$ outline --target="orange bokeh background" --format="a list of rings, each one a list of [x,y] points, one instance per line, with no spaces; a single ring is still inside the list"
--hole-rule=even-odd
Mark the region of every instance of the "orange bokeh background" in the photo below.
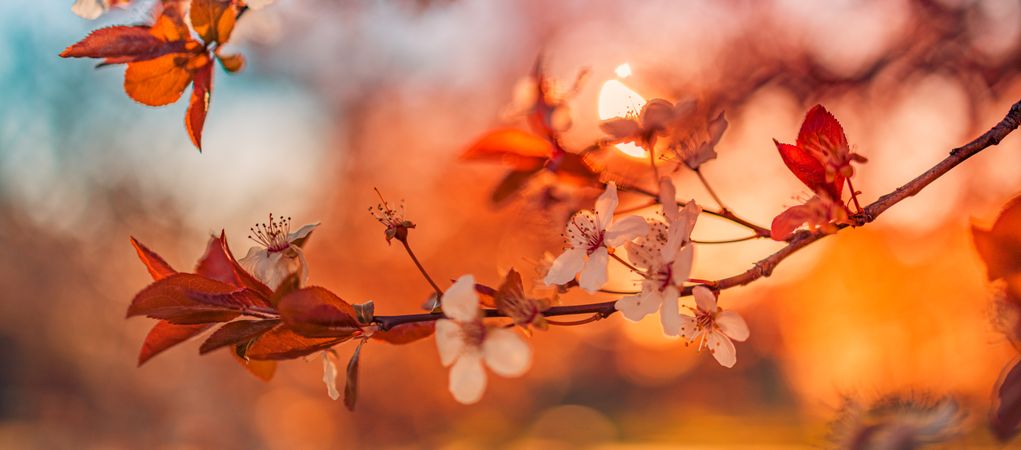
[[[865,228],[844,230],[786,259],[770,278],[725,292],[719,301],[748,319],[752,339],[738,346],[738,365],[728,370],[679,341],[664,338],[655,319],[635,324],[615,317],[582,327],[554,327],[531,338],[535,367],[518,380],[491,376],[485,398],[471,407],[453,402],[432,339],[401,347],[375,343],[363,348],[360,401],[354,414],[326,396],[318,357],[284,363],[269,384],[247,375],[227,354],[197,355],[197,343],[189,342],[136,369],[134,359],[151,320],[123,318],[130,297],[150,281],[127,241],[133,235],[181,270],[191,269],[210,233],[225,229],[235,253],[245,253],[247,228],[272,212],[322,224],[306,247],[313,284],[325,286],[352,303],[372,299],[379,314],[416,313],[431,291],[398,246],[386,246],[382,228],[365,210],[377,202],[373,188],[407,204],[415,251],[441,285],[467,272],[492,285],[512,266],[535,282],[535,262],[547,251],[557,253],[565,210],[543,211],[527,195],[499,208],[487,201],[504,168],[456,160],[459,153],[484,130],[500,125],[515,83],[544,51],[552,76],[569,81],[584,67],[590,76],[570,105],[574,123],[566,145],[577,149],[598,138],[598,89],[620,63],[629,62],[634,73],[623,82],[647,99],[707,94],[725,104],[730,127],[704,170],[730,208],[763,225],[808,191],[785,169],[770,139],[793,142],[805,110],[821,102],[841,120],[854,150],[870,158],[855,178],[866,202],[895,189],[998,121],[1021,93],[1018,71],[1021,6],[1014,2],[849,1],[823,7],[810,1],[742,2],[513,2],[459,1],[349,2],[281,0],[239,22],[238,45],[251,61],[245,72],[231,77],[219,71],[202,155],[192,150],[180,123],[183,104],[157,110],[132,104],[119,90],[119,69],[92,70],[88,61],[55,61],[55,54],[99,24],[77,20],[64,6],[18,1],[1,6],[0,88],[11,97],[0,111],[0,447],[9,448],[561,448],[819,448],[845,394],[868,401],[896,391],[959,395],[970,412],[963,448],[996,448],[982,425],[1000,369],[1018,354],[993,326],[992,295],[969,234],[970,223],[990,224],[1002,204],[1021,190],[1021,138],[1014,136],[970,160]],[[740,273],[782,244],[757,241],[698,248],[694,277],[713,279]],[[693,234],[702,240],[740,237],[745,231],[710,217],[700,221]],[[649,172],[645,164],[618,154],[606,159],[616,177],[638,180]],[[675,176],[680,197],[713,203],[691,172]],[[611,300],[613,296],[573,293],[561,299],[566,304]],[[628,288],[634,281],[625,270],[614,270],[611,287]],[[131,22],[141,13],[128,9],[105,20]],[[55,25],[45,30],[19,25],[25,18]],[[572,206],[585,207],[595,193],[581,191]],[[338,348],[342,361],[354,348],[346,343]]]

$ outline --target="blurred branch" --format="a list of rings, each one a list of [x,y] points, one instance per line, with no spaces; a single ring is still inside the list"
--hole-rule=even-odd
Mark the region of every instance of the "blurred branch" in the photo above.
[[[1010,110],[1002,120],[982,135],[967,144],[951,150],[948,156],[930,169],[888,194],[884,195],[864,208],[863,212],[852,217],[852,224],[841,224],[838,229],[861,226],[872,222],[881,214],[894,205],[914,195],[967,159],[985,149],[998,144],[1021,124],[1021,100],[1011,106]],[[706,284],[718,291],[748,284],[761,278],[768,277],[782,261],[799,250],[829,235],[821,232],[812,232],[803,230],[794,234],[785,247],[754,264],[754,266],[743,273]],[[593,314],[593,317],[605,318],[616,312],[615,301],[577,305],[552,307],[543,312],[546,317],[582,314]],[[445,318],[441,312],[423,314],[384,316],[376,316],[373,321],[384,330],[403,323],[430,321]],[[494,309],[484,309],[484,317],[508,317],[504,313]],[[694,286],[685,286],[682,291],[681,296],[690,296]],[[633,188],[637,193],[642,191]]]

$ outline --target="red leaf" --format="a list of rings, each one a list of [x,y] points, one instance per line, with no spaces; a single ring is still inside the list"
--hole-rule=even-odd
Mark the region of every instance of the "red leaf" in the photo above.
[[[973,225],[972,230],[977,250],[987,267],[987,275],[990,280],[1006,277],[1012,274],[1021,272],[1021,196],[1017,196],[1007,203],[990,230],[985,230]]]
[[[310,287],[297,290],[283,297],[278,304],[278,309],[285,324],[296,332],[307,337],[350,337],[356,332],[361,330],[356,318],[356,313],[352,307],[330,291],[320,287]]]
[[[264,334],[250,345],[245,353],[248,358],[256,360],[275,360],[294,359],[326,349],[349,339],[349,337],[341,338],[310,338],[299,335],[285,326],[281,325]]]
[[[96,30],[79,42],[70,46],[60,53],[61,57],[67,58],[71,57],[78,58],[86,57],[93,58],[111,58],[120,63],[153,59],[166,54],[185,51],[185,41],[167,42],[153,35],[148,26],[113,26]]]
[[[491,201],[495,204],[501,204],[524,187],[527,183],[542,167],[530,170],[513,170],[504,177],[496,187],[491,195]]]
[[[228,323],[222,326],[214,332],[204,341],[199,350],[200,354],[205,354],[214,350],[227,346],[246,343],[254,339],[278,325],[281,321],[274,319],[266,320],[241,320]]]
[[[538,136],[521,130],[507,128],[509,129],[499,129],[486,133],[470,146],[460,157],[464,160],[485,160],[496,161],[520,171],[535,170],[542,167],[547,159],[552,155],[553,147],[549,141]]]
[[[553,159],[547,167],[557,175],[559,180],[576,185],[581,186],[589,185],[597,181],[599,177],[597,168],[588,162],[582,155],[571,153],[563,152]]]
[[[178,324],[191,324],[229,321],[238,315],[242,310],[259,303],[259,299],[249,290],[239,288],[193,274],[179,273],[167,277],[151,284],[136,295],[128,309],[127,317],[143,315],[153,318],[165,320]]]
[[[160,353],[197,335],[209,328],[213,324],[199,324],[183,325],[175,324],[165,321],[158,321],[150,331],[144,341],[138,359],[138,365],[140,366],[153,357]]]
[[[366,341],[362,340],[358,345],[352,355],[347,366],[346,375],[346,379],[344,395],[344,403],[346,408],[350,411],[354,411],[357,401],[359,372],[360,356],[360,352]]]
[[[808,146],[821,141],[834,146],[848,147],[848,142],[846,136],[838,120],[821,105],[817,104],[807,113],[799,133],[797,141],[798,146],[804,148],[808,148]]]
[[[177,272],[157,254],[138,242],[135,238],[131,237],[130,240],[138,255],[154,280],[159,280],[174,274]]]
[[[784,241],[798,228],[807,221],[811,214],[808,207],[804,205],[796,205],[789,208],[774,218],[771,225],[771,239],[778,241]]]
[[[192,93],[185,118],[186,129],[193,143],[201,152],[202,148],[201,144],[203,127],[210,104],[212,92],[212,77],[213,61],[210,59],[207,64],[197,69],[194,73],[194,77]]]
[[[841,199],[844,178],[837,173],[834,183],[827,183],[825,169],[821,162],[800,147],[781,143],[773,139],[785,164],[797,178],[814,191],[822,190],[834,199]]]
[[[386,331],[377,331],[370,338],[380,340],[391,344],[400,345],[406,344],[431,336],[435,331],[435,322],[430,321],[424,322],[413,322],[397,325]]]
[[[244,270],[234,257],[227,243],[225,232],[221,231],[220,237],[211,236],[205,255],[200,260],[195,272],[205,277],[235,286],[248,288],[264,299],[270,298],[274,294],[267,286]],[[269,305],[268,300],[262,303]]]
[[[999,381],[995,391],[995,405],[990,420],[990,425],[995,436],[1002,442],[1006,442],[1014,438],[1021,429],[1021,361],[1014,364]]]

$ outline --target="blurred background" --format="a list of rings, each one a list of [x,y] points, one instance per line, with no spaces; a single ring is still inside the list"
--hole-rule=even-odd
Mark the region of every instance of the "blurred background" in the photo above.
[[[466,407],[452,401],[432,338],[401,348],[378,343],[363,348],[360,404],[354,414],[326,396],[318,358],[285,362],[269,384],[250,376],[224,352],[198,357],[196,342],[186,343],[136,369],[136,354],[152,320],[123,318],[129,301],[150,279],[127,240],[134,235],[182,271],[193,267],[210,233],[225,229],[236,254],[247,251],[246,230],[271,212],[322,225],[306,247],[313,283],[327,287],[353,303],[373,299],[379,314],[414,313],[431,292],[399,247],[387,247],[381,226],[366,212],[378,188],[391,200],[406,199],[409,218],[418,224],[410,240],[434,277],[443,281],[468,273],[494,286],[510,266],[530,275],[544,251],[560,252],[563,215],[541,210],[530,194],[497,208],[488,196],[506,169],[456,159],[481,132],[501,124],[515,84],[544,51],[550,76],[569,81],[584,67],[591,73],[570,105],[575,125],[566,136],[568,147],[581,148],[599,137],[597,106],[602,83],[615,78],[647,99],[709,94],[725,107],[731,125],[704,171],[728,206],[761,225],[808,192],[782,165],[771,139],[793,143],[805,111],[821,102],[841,120],[854,150],[870,158],[855,178],[866,202],[894,189],[997,122],[1021,95],[1021,3],[1014,1],[835,0],[703,1],[280,0],[241,19],[233,45],[249,59],[247,69],[234,76],[218,70],[202,155],[192,147],[182,125],[185,101],[161,109],[139,106],[122,93],[122,67],[94,70],[92,61],[59,59],[57,53],[97,27],[145,20],[145,3],[89,22],[70,13],[71,0],[0,2],[0,439],[1,448],[516,448],[824,448],[845,395],[868,402],[890,393],[952,394],[969,408],[966,437],[947,448],[996,448],[983,425],[999,370],[1017,354],[993,325],[992,295],[969,236],[970,223],[991,224],[1002,204],[1021,190],[1021,137],[1015,136],[970,160],[868,227],[823,240],[784,262],[769,279],[723,293],[720,302],[747,317],[752,338],[738,346],[738,364],[729,371],[682,342],[662,338],[656,319],[637,324],[615,317],[585,327],[557,327],[534,335],[535,367],[519,380],[492,377],[482,402]],[[739,273],[781,244],[758,241],[699,248],[694,277],[716,278]],[[740,237],[745,231],[707,217],[694,230],[700,239]],[[712,204],[692,173],[676,176],[680,196]],[[619,154],[610,166],[624,177],[648,168]],[[567,304],[613,299],[573,294],[562,299]],[[615,272],[614,287],[627,288],[635,282],[626,272]],[[619,80],[613,68],[628,62],[633,75]],[[338,347],[343,360],[354,348]]]

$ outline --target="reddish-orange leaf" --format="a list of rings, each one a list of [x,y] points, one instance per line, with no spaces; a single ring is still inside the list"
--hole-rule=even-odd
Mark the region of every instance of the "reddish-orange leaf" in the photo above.
[[[230,353],[236,361],[237,361],[251,374],[263,381],[269,382],[275,374],[277,363],[276,361],[246,359],[237,354],[237,352],[233,351]]]
[[[140,366],[153,357],[160,353],[197,335],[209,328],[213,324],[197,324],[185,325],[175,324],[165,321],[159,321],[150,331],[144,341],[138,358],[138,365]]]
[[[190,56],[185,54],[176,53],[162,56],[151,60],[134,62],[129,63],[125,76],[124,88],[127,94],[133,99],[143,104],[151,106],[161,106],[176,102],[192,80],[192,72],[188,67]]]
[[[179,324],[188,324],[229,321],[238,315],[240,311],[258,303],[259,299],[249,290],[239,288],[194,274],[178,273],[162,279],[151,284],[136,295],[128,309],[127,317],[142,315]]]
[[[488,132],[472,144],[460,157],[465,160],[487,160],[498,161],[505,165],[521,171],[534,170],[542,167],[547,159],[552,155],[553,148],[549,141],[538,136],[521,130],[507,128]]]
[[[781,143],[773,139],[785,164],[797,178],[814,192],[821,190],[834,199],[841,199],[844,178],[837,173],[834,183],[827,183],[826,178],[826,170],[820,161],[800,147]]]
[[[495,204],[499,204],[511,198],[516,193],[522,189],[527,183],[542,168],[540,167],[535,169],[522,171],[516,170],[510,171],[499,183],[491,195],[491,201]]]
[[[809,207],[802,205],[796,205],[789,208],[774,218],[771,225],[771,239],[779,241],[784,241],[798,228],[806,222],[810,215]]]
[[[192,0],[190,8],[190,15],[192,26],[199,35],[207,44],[216,42],[222,44],[227,42],[234,27],[237,14],[237,9],[232,0]]]
[[[185,50],[184,41],[170,42],[161,39],[153,35],[148,26],[113,26],[96,30],[79,42],[70,46],[61,53],[61,57],[113,58],[120,62],[137,61],[151,59],[170,53],[181,52]]]
[[[160,280],[177,272],[157,254],[138,242],[135,238],[131,237],[131,242],[141,260],[154,280]]]
[[[1021,195],[1007,203],[991,229],[985,230],[973,225],[972,229],[973,235],[978,252],[986,264],[988,279],[993,280],[1021,272]]]
[[[248,358],[256,360],[279,360],[299,358],[331,347],[350,338],[310,338],[299,335],[284,325],[280,325],[264,334],[250,345],[245,353]]]
[[[990,425],[997,439],[1003,442],[1011,441],[1021,430],[1021,362],[1015,362],[1012,366],[1001,378],[998,382],[995,393],[995,405],[990,418]]]
[[[424,322],[414,322],[397,325],[386,331],[377,331],[370,338],[394,344],[399,345],[407,344],[430,336],[435,332],[435,322],[430,321]]]
[[[210,104],[212,92],[213,61],[210,59],[208,63],[195,70],[192,94],[185,118],[185,126],[193,143],[201,152],[202,148],[201,142],[203,127]]]
[[[217,54],[217,57],[225,70],[228,72],[233,73],[237,72],[243,69],[245,62],[244,56],[240,54],[226,55]]]
[[[275,319],[268,319],[266,320],[241,320],[228,323],[222,326],[214,332],[204,341],[199,350],[201,355],[226,346],[235,345],[248,342],[273,328],[281,322]]]
[[[225,236],[225,232],[221,231],[220,237],[212,236],[209,241],[205,255],[200,260],[195,272],[206,277],[239,287],[245,287],[251,290],[264,300],[264,305],[269,305],[268,299],[274,294],[265,284],[255,278],[244,270],[237,261],[230,250]]]
[[[553,159],[547,167],[558,176],[558,180],[579,186],[590,185],[598,181],[598,169],[586,160],[582,155],[563,152]]]
[[[838,120],[821,105],[816,104],[807,114],[798,135],[797,144],[799,147],[806,148],[811,145],[822,142],[835,147],[848,147],[848,142],[846,136]]]
[[[158,38],[165,41],[194,41],[191,36],[191,32],[185,22],[180,7],[164,7],[162,11],[151,28],[151,33]]]
[[[304,336],[311,337],[349,337],[361,329],[356,318],[356,313],[352,307],[342,299],[326,289],[319,287],[310,287],[297,290],[283,297],[277,307],[285,324],[294,331]]]

